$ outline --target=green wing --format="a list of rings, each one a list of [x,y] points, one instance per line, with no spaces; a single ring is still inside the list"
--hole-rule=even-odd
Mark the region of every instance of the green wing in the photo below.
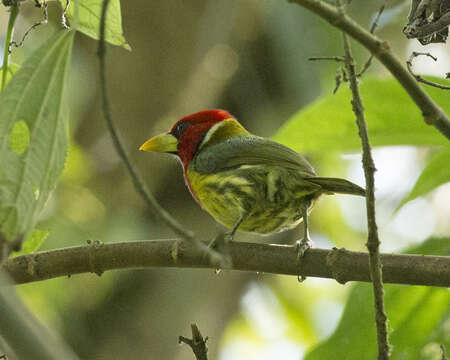
[[[298,171],[308,177],[316,175],[313,168],[306,159],[299,154],[287,147],[273,141],[255,136],[236,136],[219,143],[202,148],[198,153],[193,160],[194,170],[199,173],[204,174],[216,173],[245,165],[274,165]]]

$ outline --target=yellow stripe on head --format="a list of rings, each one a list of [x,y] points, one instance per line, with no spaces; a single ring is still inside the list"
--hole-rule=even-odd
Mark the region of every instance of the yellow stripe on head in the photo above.
[[[228,119],[224,120],[217,123],[210,128],[200,145],[199,149],[205,146],[209,146],[220,142],[236,136],[248,134],[248,132],[237,120],[233,118]]]

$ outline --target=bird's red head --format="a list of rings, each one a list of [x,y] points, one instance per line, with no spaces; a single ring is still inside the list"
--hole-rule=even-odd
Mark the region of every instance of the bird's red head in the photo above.
[[[184,117],[177,121],[170,130],[168,134],[159,135],[149,140],[141,146],[140,150],[166,152],[177,154],[185,168],[189,164],[200,144],[209,130],[217,123],[227,119],[234,118],[231,114],[224,110],[205,110]]]
[[[206,110],[183,117],[175,123],[169,133],[178,140],[178,155],[182,161],[183,165],[187,166],[194,156],[196,150],[208,131],[217,123],[226,119],[234,118],[233,116],[224,110]]]

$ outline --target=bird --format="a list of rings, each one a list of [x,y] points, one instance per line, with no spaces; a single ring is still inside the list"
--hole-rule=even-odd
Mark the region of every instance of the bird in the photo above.
[[[169,153],[175,155],[182,164],[185,182],[192,196],[202,208],[217,221],[229,229],[226,237],[230,242],[237,230],[252,233],[269,234],[295,228],[302,220],[304,224],[303,238],[297,243],[299,256],[303,256],[306,250],[312,246],[308,228],[308,216],[314,204],[321,195],[338,193],[365,196],[365,189],[345,179],[325,177],[319,177],[306,158],[288,147],[269,139],[251,134],[226,110],[214,109],[201,111],[183,117],[174,124],[168,132],[152,137],[140,146],[141,151]]]

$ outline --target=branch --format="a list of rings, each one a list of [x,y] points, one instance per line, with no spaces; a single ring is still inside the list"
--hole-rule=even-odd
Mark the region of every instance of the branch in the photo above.
[[[14,41],[10,41],[8,45],[8,53],[12,53],[12,46],[16,47],[17,48],[22,47],[24,43],[29,34],[38,27],[42,25],[44,25],[48,23],[48,5],[47,0],[43,0],[41,4],[38,0],[35,0],[35,7],[44,9],[43,10],[43,19],[36,22],[28,28],[23,35],[21,40],[18,42]],[[18,0],[21,1],[23,0]]]
[[[217,269],[205,252],[190,242],[179,240],[150,240],[70,247],[9,258],[1,268],[18,284],[83,273],[93,273],[100,274],[107,270],[133,268],[159,267],[202,268]],[[383,281],[388,283],[450,287],[450,256],[437,256],[382,254],[381,259],[383,266]],[[371,282],[367,253],[335,248],[331,250],[319,249],[309,249],[302,259],[302,270],[300,275],[334,279],[343,284],[349,281]],[[298,276],[297,250],[295,246],[237,242],[229,243],[230,255],[234,270],[291,275]]]
[[[358,128],[362,144],[362,160],[366,183],[366,203],[368,227],[368,240],[366,245],[369,252],[369,264],[374,294],[377,332],[378,352],[378,360],[389,360],[390,348],[388,340],[387,321],[387,317],[384,307],[384,290],[382,280],[382,267],[380,259],[379,248],[380,243],[378,235],[375,212],[374,177],[375,167],[371,153],[371,149],[362,101],[360,96],[355,66],[348,37],[343,33],[344,50],[346,59],[345,65],[348,73],[350,87],[352,94],[352,107],[356,117],[356,121]],[[343,17],[344,10],[339,1],[337,3]]]
[[[345,62],[345,58],[341,56],[323,56],[319,57],[311,57],[307,59],[310,61],[324,61],[322,60],[328,61]]]
[[[203,338],[196,324],[191,324],[192,339],[187,338],[179,335],[179,343],[185,343],[190,346],[195,355],[197,360],[208,360],[207,353],[208,349],[206,344],[208,337]]]
[[[424,79],[420,76],[415,74],[412,69],[412,62],[414,58],[419,56],[421,55],[429,57],[435,61],[437,61],[437,58],[430,54],[431,53],[418,52],[413,51],[406,63],[407,64],[407,68],[411,75],[419,82],[444,90],[450,90],[450,86],[447,86],[432,82],[428,80]]]
[[[138,171],[132,163],[130,158],[126,151],[118,132],[113,122],[110,108],[109,99],[107,95],[106,73],[105,54],[106,56],[105,35],[105,21],[107,9],[110,0],[103,0],[100,27],[100,36],[98,50],[98,54],[100,65],[100,79],[103,114],[115,148],[119,156],[125,165],[130,175],[136,191],[142,198],[150,210],[162,221],[178,235],[187,240],[199,243],[195,238],[193,233],[187,230],[168,213],[158,202],[142,180],[141,176]]]
[[[422,88],[417,83],[414,78],[404,67],[391,51],[388,42],[380,39],[362,27],[347,15],[341,17],[335,7],[320,0],[287,0],[290,2],[295,3],[313,12],[321,17],[334,26],[345,32],[369,50],[392,74],[399,82],[408,93],[412,99],[421,110],[426,123],[434,126],[445,136],[450,140],[450,119]]]
[[[373,34],[378,26],[378,23],[384,10],[385,9],[387,0],[384,0],[384,2],[380,8],[372,24],[370,29],[370,33]],[[357,77],[362,77],[362,76],[369,68],[372,62],[374,56],[372,53],[365,63],[361,70],[357,75]]]

